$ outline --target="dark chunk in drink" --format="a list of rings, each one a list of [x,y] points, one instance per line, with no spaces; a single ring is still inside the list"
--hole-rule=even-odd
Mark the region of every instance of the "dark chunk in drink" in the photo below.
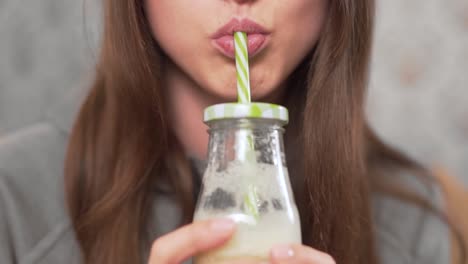
[[[281,201],[278,199],[272,199],[272,203],[275,210],[283,210],[283,206]]]
[[[268,203],[269,205],[268,201],[264,201],[260,204],[259,208],[259,212],[262,213],[267,213],[268,211]]]
[[[217,188],[216,190],[209,195],[206,199],[204,204],[204,208],[218,210],[223,210],[231,207],[235,207],[236,206],[233,194],[226,191],[220,188]]]

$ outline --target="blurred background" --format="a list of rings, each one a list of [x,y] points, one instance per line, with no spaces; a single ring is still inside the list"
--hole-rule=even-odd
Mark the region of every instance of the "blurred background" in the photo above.
[[[389,1],[377,0],[378,4],[376,31],[371,83],[368,102],[368,114],[374,128],[388,141],[431,167],[441,166],[468,186],[468,0],[395,0]],[[95,62],[100,25],[99,0],[44,0],[34,1],[0,0],[0,135],[12,132],[42,119],[50,105],[74,87],[87,86]]]
[[[428,166],[442,168],[468,186],[468,0],[394,0],[390,1],[378,0],[375,49],[372,65],[372,78],[369,92],[368,113],[373,126],[383,138]],[[90,79],[95,61],[100,28],[99,0],[38,0],[34,1],[0,0],[0,135],[9,133],[43,119],[49,106],[73,88],[86,86]]]
[[[368,101],[368,115],[372,125],[384,139],[436,171],[445,180],[447,188],[458,188],[457,199],[466,205],[468,201],[467,189],[468,185],[468,0],[377,0],[378,4],[374,54],[372,64],[372,75]],[[86,86],[90,79],[96,57],[100,26],[99,0],[38,0],[34,1],[0,0],[0,135],[11,133],[43,119],[49,107],[71,89]]]
[[[378,5],[377,26],[371,85],[369,92],[368,111],[371,122],[384,138],[429,166],[444,166],[468,186],[468,0],[397,0],[389,1],[379,0]]]

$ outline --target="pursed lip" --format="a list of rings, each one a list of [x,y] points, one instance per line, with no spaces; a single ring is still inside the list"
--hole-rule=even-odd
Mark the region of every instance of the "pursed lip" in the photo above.
[[[225,36],[231,36],[236,32],[242,31],[248,34],[269,34],[269,33],[265,28],[253,21],[249,19],[243,19],[241,20],[234,18],[214,33],[212,37],[213,39],[217,39],[222,37]]]
[[[241,20],[234,18],[218,30],[212,35],[212,42],[215,47],[222,53],[229,58],[234,59],[235,57],[235,53],[234,40],[233,36],[235,32],[245,32],[248,37],[248,49],[249,57],[253,57],[266,47],[269,39],[270,32],[260,25],[253,21],[248,19],[243,19]]]

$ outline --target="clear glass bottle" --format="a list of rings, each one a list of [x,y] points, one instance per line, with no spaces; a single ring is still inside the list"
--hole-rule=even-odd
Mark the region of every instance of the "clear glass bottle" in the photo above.
[[[287,111],[284,107],[268,104],[255,103],[253,104],[226,104],[213,106],[205,111],[205,121],[209,126],[209,135],[208,162],[206,170],[203,176],[203,181],[194,217],[194,221],[216,218],[228,217],[235,221],[237,225],[236,233],[230,241],[221,248],[202,254],[195,259],[195,263],[200,264],[221,263],[234,261],[259,260],[266,260],[273,245],[289,243],[301,243],[300,221],[290,184],[285,158],[283,142],[284,125],[288,122]]]

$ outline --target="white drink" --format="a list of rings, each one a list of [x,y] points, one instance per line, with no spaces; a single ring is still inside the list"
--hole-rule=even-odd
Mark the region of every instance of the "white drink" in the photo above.
[[[254,164],[250,167],[240,163],[231,162],[226,170],[219,172],[211,169],[207,170],[204,176],[204,188],[202,197],[194,217],[195,221],[214,218],[227,217],[233,219],[237,224],[236,233],[230,241],[219,249],[201,255],[196,258],[196,264],[227,263],[267,260],[272,247],[279,244],[301,243],[300,223],[297,209],[291,196],[290,186],[287,175],[287,170],[282,165]],[[256,206],[258,214],[249,213],[245,205],[246,189],[255,189],[257,199]]]

